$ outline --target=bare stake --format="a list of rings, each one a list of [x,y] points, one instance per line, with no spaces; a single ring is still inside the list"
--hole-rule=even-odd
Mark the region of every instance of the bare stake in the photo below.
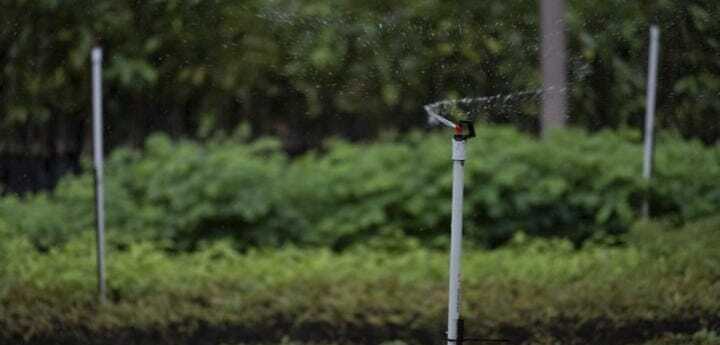
[[[102,124],[102,90],[101,86],[102,70],[102,49],[98,47],[94,47],[91,54],[92,62],[92,99],[93,121],[93,142],[94,164],[95,190],[95,210],[97,237],[97,258],[98,298],[100,303],[104,304],[106,300],[105,265],[105,224],[104,201],[103,166],[103,147]]]
[[[658,60],[659,30],[657,26],[653,25],[650,29],[650,39],[649,62],[647,80],[647,86],[645,124],[643,170],[643,178],[650,182],[652,175],[653,158],[654,148],[654,127],[656,99],[657,69]],[[650,211],[649,202],[649,196],[646,192],[643,202],[642,209],[642,215],[646,220],[649,216]]]

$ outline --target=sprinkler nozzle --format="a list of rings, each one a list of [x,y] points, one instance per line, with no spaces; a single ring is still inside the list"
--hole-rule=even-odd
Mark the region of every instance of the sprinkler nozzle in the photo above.
[[[463,120],[458,122],[454,128],[455,132],[454,139],[460,141],[467,140],[467,139],[475,137],[475,131],[474,126],[472,122]]]

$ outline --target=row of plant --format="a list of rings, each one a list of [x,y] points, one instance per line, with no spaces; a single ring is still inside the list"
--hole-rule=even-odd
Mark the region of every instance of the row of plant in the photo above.
[[[365,144],[353,144],[341,141],[329,141],[324,149],[290,159],[283,153],[274,139],[245,142],[240,135],[200,144],[192,141],[173,141],[161,134],[150,138],[142,151],[122,149],[113,152],[106,165],[107,222],[109,239],[119,246],[139,240],[155,240],[172,249],[192,249],[204,242],[219,238],[231,238],[241,248],[287,244],[328,246],[339,250],[360,243],[392,247],[398,238],[412,238],[429,247],[446,247],[451,187],[450,139],[448,135],[416,133]],[[652,213],[679,222],[709,214],[720,208],[720,149],[666,135],[658,140],[653,181],[649,184],[641,178],[641,146],[632,133],[605,132],[591,135],[575,130],[557,132],[545,141],[504,127],[485,127],[469,142],[466,169],[466,223],[468,238],[477,244],[495,246],[504,242],[520,231],[533,236],[560,236],[578,243],[595,235],[624,233],[637,217],[643,195],[649,195]],[[84,173],[65,177],[54,191],[23,197],[11,196],[0,197],[0,218],[45,250],[93,229],[93,185],[91,168]]]
[[[321,249],[250,250],[242,254],[226,241],[219,241],[191,253],[169,253],[153,243],[134,243],[124,250],[112,250],[108,257],[109,304],[97,306],[95,296],[93,237],[85,235],[44,253],[36,250],[26,238],[16,235],[4,222],[0,225],[0,343],[106,344],[111,343],[183,343],[204,344],[237,341],[269,343],[282,339],[371,343],[398,339],[411,343],[441,343],[447,294],[447,253],[418,247],[407,241],[403,250],[383,251],[360,245],[342,253]],[[622,238],[623,246],[608,246],[600,241],[586,242],[581,251],[565,240],[534,239],[519,234],[504,248],[491,251],[469,247],[463,261],[463,302],[468,328],[478,335],[536,343],[611,343],[638,344],[660,336],[703,334],[710,340],[720,327],[720,231],[720,217],[695,223],[679,231],[654,223],[640,224]]]

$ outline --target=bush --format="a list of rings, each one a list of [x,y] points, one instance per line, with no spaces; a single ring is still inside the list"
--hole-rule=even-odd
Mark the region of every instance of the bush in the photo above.
[[[655,178],[650,186],[640,177],[642,149],[631,136],[609,132],[590,135],[577,131],[558,132],[543,142],[508,128],[487,127],[479,129],[477,138],[470,141],[467,150],[465,207],[467,235],[477,243],[495,245],[505,242],[519,231],[533,235],[565,237],[579,242],[597,233],[617,234],[624,232],[636,217],[643,195],[649,193],[655,216],[671,216],[680,222],[714,212],[720,206],[719,189],[711,182],[720,176],[719,150],[671,137],[663,138],[657,150]],[[298,181],[285,188],[286,195],[306,218],[325,244],[340,246],[385,237],[391,245],[399,234],[420,238],[424,243],[445,246],[450,214],[451,172],[449,137],[441,135],[416,135],[363,146],[334,141],[325,154],[309,154],[293,162],[288,173],[288,181]]]
[[[285,337],[346,343],[378,343],[382,340],[396,339],[425,344],[439,341],[445,323],[447,280],[447,253],[421,248],[394,253],[358,247],[341,253],[320,249],[251,250],[240,254],[226,241],[220,241],[191,253],[170,254],[150,243],[133,243],[125,250],[110,252],[107,269],[110,303],[99,309],[94,304],[95,289],[93,243],[91,236],[82,236],[45,254],[30,250],[16,252],[14,259],[0,261],[0,267],[11,265],[15,273],[12,280],[0,279],[0,342],[23,343],[12,339],[32,339],[36,343],[117,343],[127,343],[129,335],[134,343],[205,343],[197,339],[273,341]],[[720,274],[720,217],[693,224],[679,231],[651,223],[638,224],[626,239],[626,246],[609,246],[590,242],[581,250],[574,250],[571,242],[516,236],[507,247],[492,251],[469,249],[463,256],[463,307],[469,329],[475,334],[501,338],[518,338],[529,343],[615,343],[619,340],[636,344],[669,332],[690,336],[703,328],[717,330],[720,307],[720,290],[717,278]],[[717,338],[717,334],[698,332],[698,337]]]
[[[450,140],[447,135],[416,133],[368,144],[353,144],[341,141],[330,141],[323,152],[314,152],[289,160],[273,139],[240,144],[236,139],[219,139],[203,144],[186,141],[174,142],[162,135],[150,138],[141,152],[124,149],[114,151],[107,164],[107,220],[110,239],[120,245],[139,240],[157,240],[177,249],[191,249],[206,240],[232,237],[240,247],[271,246],[286,244],[330,246],[339,249],[360,243],[388,247],[423,245],[445,247],[449,225],[451,182]],[[642,198],[647,192],[655,216],[669,217],[679,223],[715,212],[720,206],[720,190],[715,183],[720,177],[720,150],[668,136],[659,139],[654,180],[649,186],[641,177],[641,148],[632,135],[608,132],[591,135],[576,130],[561,131],[542,141],[508,128],[484,126],[467,146],[465,210],[467,237],[479,245],[501,245],[519,231],[534,236],[560,236],[578,243],[595,235],[624,233],[635,219]],[[0,199],[0,216],[16,230],[29,235],[38,246],[48,248],[80,233],[93,231],[93,182],[89,173],[64,178],[53,193],[35,195],[22,199],[12,196]]]

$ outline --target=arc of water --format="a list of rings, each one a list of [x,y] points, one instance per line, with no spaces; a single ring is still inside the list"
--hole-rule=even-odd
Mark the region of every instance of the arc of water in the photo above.
[[[491,96],[473,97],[468,97],[457,99],[442,100],[425,105],[424,109],[428,115],[428,120],[431,125],[442,124],[448,127],[453,128],[457,127],[454,123],[441,114],[443,113],[443,108],[450,107],[458,105],[462,105],[466,106],[474,104],[482,105],[481,104],[487,105],[499,101],[504,104],[516,99],[527,98],[533,98],[538,97],[544,93],[556,91],[551,88],[547,89],[539,89],[522,91],[508,94],[500,94]],[[560,92],[564,92],[564,90],[559,90]]]

